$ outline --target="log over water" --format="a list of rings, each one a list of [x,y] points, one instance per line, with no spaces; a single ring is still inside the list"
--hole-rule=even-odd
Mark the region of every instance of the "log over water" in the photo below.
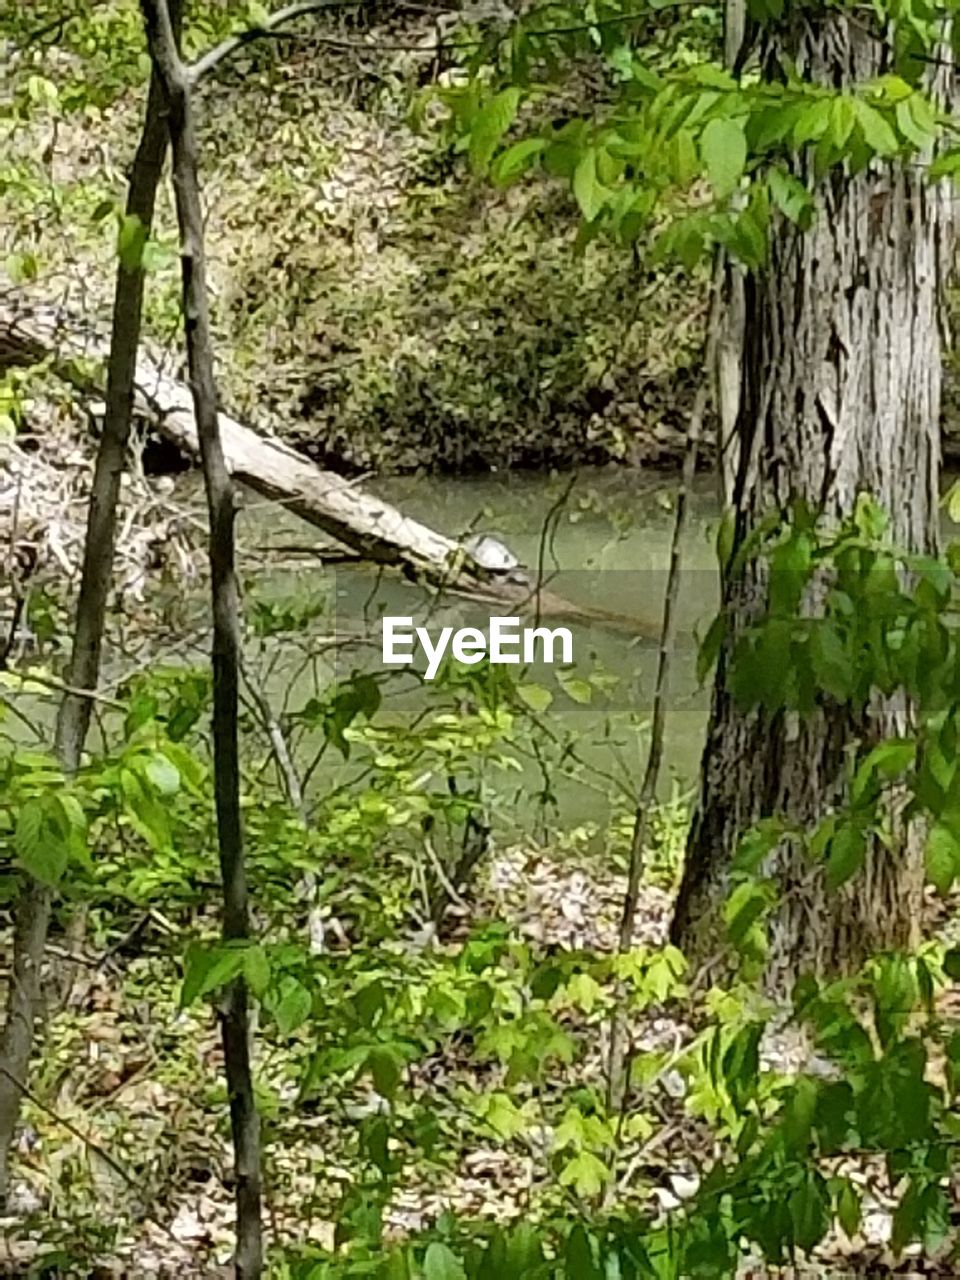
[[[650,634],[650,627],[640,619],[576,604],[529,579],[511,580],[479,564],[462,544],[411,518],[350,480],[321,468],[275,436],[265,435],[221,412],[220,426],[226,463],[231,476],[266,498],[274,500],[371,562],[400,568],[408,577],[442,589],[530,615],[612,626],[638,634]],[[0,367],[33,363],[53,356],[59,373],[87,393],[100,394],[99,370],[107,343],[62,307],[18,304],[8,292],[0,295]],[[168,375],[148,353],[137,361],[136,410],[151,420],[159,434],[185,452],[196,457],[199,449],[191,392],[184,383]]]

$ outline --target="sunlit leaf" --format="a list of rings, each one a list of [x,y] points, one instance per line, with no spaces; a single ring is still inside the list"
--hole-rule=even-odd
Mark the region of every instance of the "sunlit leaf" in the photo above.
[[[728,118],[719,117],[710,121],[703,130],[700,141],[701,156],[710,181],[717,196],[723,198],[729,195],[736,189],[744,172],[747,158],[747,143],[742,124],[738,121]]]

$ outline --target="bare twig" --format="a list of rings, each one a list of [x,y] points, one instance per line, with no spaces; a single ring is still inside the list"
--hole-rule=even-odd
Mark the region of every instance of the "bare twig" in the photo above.
[[[709,378],[705,376],[698,390],[689,425],[681,481],[677,495],[668,574],[665,593],[647,760],[636,809],[629,857],[628,876],[618,936],[618,954],[627,953],[632,945],[650,813],[655,802],[663,753],[672,651],[676,643],[677,614],[682,556],[682,541],[685,528],[688,501],[694,482],[700,437],[709,396]],[[625,1093],[625,1014],[621,990],[611,1016],[607,1084],[607,1103],[610,1111],[620,1111]],[[715,284],[705,343],[704,369],[713,369],[716,334],[719,327],[719,291]]]
[[[16,1077],[0,1063],[0,1075],[22,1097],[26,1099],[94,1153],[131,1188],[139,1192],[143,1191],[143,1179],[133,1175],[99,1143],[30,1090],[23,1080]],[[144,1215],[179,1247],[183,1244],[167,1224],[149,1211]]]
[[[278,721],[265,695],[250,676],[246,663],[240,661],[240,674],[261,719],[265,730],[269,738],[275,759],[282,778],[289,802],[305,823],[306,817],[301,783],[289,751],[285,737]]]
[[[197,59],[186,71],[191,86],[195,86],[204,75],[208,74],[245,45],[265,37],[287,37],[293,34],[279,29],[287,24],[305,16],[323,11],[357,8],[362,0],[304,0],[304,2],[289,5],[271,14],[266,21],[228,38]]]
[[[296,33],[281,29],[286,23],[310,13],[356,7],[361,0],[316,0],[310,3],[294,4],[271,15],[268,21],[229,38],[198,59],[189,69],[190,82],[194,85],[205,75],[246,44],[262,38],[296,38]],[[308,38],[314,43],[328,47],[369,53],[407,52],[437,58],[445,48],[455,52],[481,48],[485,39],[463,39],[444,43],[441,33],[437,30],[435,42],[418,44],[400,41],[364,40],[327,33],[310,33]],[[530,39],[543,39],[587,32],[617,26],[625,26],[643,19],[649,20],[656,10],[646,9],[589,22],[525,30],[523,34]],[[657,9],[694,7],[701,0],[668,0]]]
[[[21,671],[10,672],[8,676],[18,678],[24,685],[35,684],[63,694],[72,699],[101,704],[119,710],[126,710],[126,704],[92,688],[86,688],[60,680],[54,677],[27,669]]]
[[[89,1149],[93,1151],[129,1186],[139,1190],[143,1182],[131,1174],[107,1151],[88,1135],[78,1128],[73,1122],[57,1112],[31,1091],[23,1081],[14,1075],[0,1062],[0,1074],[21,1096],[26,1098],[35,1106],[46,1114]]]

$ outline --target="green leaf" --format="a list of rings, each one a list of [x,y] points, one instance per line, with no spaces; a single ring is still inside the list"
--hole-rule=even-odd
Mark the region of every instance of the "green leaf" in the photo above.
[[[875,1022],[880,1043],[886,1049],[902,1032],[918,999],[919,991],[915,968],[901,955],[894,953],[880,958],[875,962],[874,995]]]
[[[676,254],[687,271],[692,272],[701,260],[707,243],[702,220],[698,217],[680,218],[665,229],[658,240],[655,252],[662,252],[663,256],[672,253]]]
[[[447,1245],[439,1242],[434,1242],[429,1245],[424,1258],[423,1268],[424,1280],[466,1280],[466,1273],[460,1261]]]
[[[856,123],[856,112],[849,97],[843,95],[833,100],[831,105],[829,139],[837,152],[842,153]]]
[[[837,1218],[841,1227],[848,1238],[854,1237],[860,1229],[861,1217],[861,1203],[859,1193],[849,1178],[845,1178],[838,1194],[836,1208]]]
[[[496,185],[505,186],[523,174],[543,152],[546,146],[546,140],[542,138],[532,137],[521,140],[497,155],[491,167],[491,178]]]
[[[681,187],[687,187],[698,173],[699,165],[694,135],[689,129],[681,128],[668,142],[665,154],[672,180]]]
[[[608,1168],[597,1156],[588,1151],[581,1151],[569,1161],[560,1172],[559,1181],[561,1186],[573,1186],[580,1196],[590,1198],[597,1196],[603,1188],[610,1175]]]
[[[830,126],[832,113],[832,106],[829,99],[820,99],[805,107],[797,119],[793,129],[793,142],[796,147],[801,147],[807,143],[818,141]]]
[[[193,942],[187,949],[185,960],[185,972],[180,995],[180,1008],[186,1008],[197,999],[227,984],[242,972],[244,965],[244,947],[221,945],[212,947]]]
[[[900,1254],[905,1246],[922,1235],[925,1219],[925,1214],[923,1200],[918,1183],[912,1177],[904,1194],[893,1215],[891,1246],[896,1256]]]
[[[587,681],[576,677],[570,678],[561,676],[560,680],[565,693],[575,702],[584,706],[592,701],[593,688]]]
[[[137,214],[123,215],[120,221],[118,237],[118,253],[121,264],[126,271],[131,272],[140,269],[148,236],[147,230]]]
[[[17,818],[15,841],[18,855],[21,860],[31,859],[37,856],[42,844],[45,817],[43,803],[38,798],[30,798],[23,803]]]
[[[509,1140],[526,1130],[527,1122],[523,1114],[506,1092],[495,1092],[487,1099],[483,1119],[501,1138]]]
[[[768,179],[771,197],[779,210],[792,222],[804,229],[809,226],[814,208],[813,197],[803,183],[792,174],[779,168],[775,168],[770,171]]]
[[[30,798],[23,803],[17,816],[14,841],[18,859],[24,869],[38,880],[50,886],[55,886],[61,878],[66,868],[69,855],[68,844],[49,820],[45,804],[41,798]]]
[[[276,1006],[274,1013],[279,1033],[283,1036],[289,1036],[305,1022],[311,1012],[312,1000],[310,993],[304,985],[295,979],[284,986],[282,995]]]
[[[853,99],[859,127],[865,143],[875,154],[883,156],[895,154],[899,148],[899,143],[895,133],[883,115],[860,98]]]
[[[577,1223],[568,1237],[564,1255],[564,1275],[570,1280],[603,1280],[603,1271],[597,1260],[591,1236],[582,1224]]]
[[[269,985],[270,977],[270,964],[262,947],[258,944],[245,946],[243,960],[243,973],[250,990],[258,999],[262,997]]]
[[[957,874],[960,849],[957,839],[945,825],[936,824],[931,829],[928,835],[925,853],[925,863],[927,876],[941,895],[945,895],[950,889]]]
[[[839,702],[847,701],[853,689],[857,674],[852,659],[836,626],[828,619],[816,619],[810,634],[809,654],[814,676],[822,690]]]
[[[736,849],[733,861],[733,870],[742,872],[755,873],[765,859],[789,831],[789,827],[782,819],[768,818],[760,820],[742,836]]]
[[[712,120],[705,126],[700,141],[700,152],[707,174],[717,196],[723,198],[729,195],[736,189],[744,172],[747,155],[747,143],[742,124],[738,121],[720,117]]]
[[[553,700],[553,694],[544,687],[536,684],[518,685],[516,692],[520,699],[532,710],[537,713],[543,713],[549,708]]]
[[[909,101],[899,101],[896,107],[895,113],[898,129],[902,136],[919,149],[926,147],[933,139],[931,133],[920,126],[915,119]]]
[[[499,93],[478,112],[471,123],[469,153],[471,163],[475,171],[482,173],[486,171],[500,141],[515,119],[519,105],[521,92],[518,87],[512,86]]]
[[[878,775],[884,779],[892,779],[898,777],[914,763],[916,752],[916,741],[905,739],[890,739],[879,744],[870,751],[858,767],[851,790],[851,797],[855,803],[862,798],[873,780]]]
[[[36,280],[40,272],[40,261],[38,261],[36,253],[30,253],[25,250],[17,253],[12,253],[6,262],[6,267],[15,284],[23,284],[24,280]]]
[[[814,544],[808,533],[794,531],[785,543],[776,548],[771,557],[769,597],[771,612],[785,616],[794,616],[798,611],[803,592],[812,573]]]
[[[801,1076],[795,1084],[784,1109],[782,1124],[782,1130],[786,1148],[789,1153],[805,1153],[809,1144],[819,1093],[817,1083],[809,1077]]]
[[[573,177],[573,192],[583,216],[588,223],[594,221],[607,202],[608,193],[599,180],[597,173],[597,153],[595,148],[591,147],[585,150],[576,167]]]
[[[703,685],[707,677],[715,665],[721,649],[726,632],[726,616],[722,611],[714,617],[705,636],[698,649],[696,667],[696,676],[699,684]]]
[[[811,1171],[806,1174],[804,1182],[794,1190],[789,1201],[789,1208],[792,1221],[795,1241],[803,1250],[808,1252],[818,1244],[826,1232],[829,1224],[824,1202],[824,1194],[821,1181],[818,1175]]]
[[[737,885],[726,902],[724,912],[728,933],[734,945],[739,947],[753,926],[776,901],[770,882],[752,880]]]
[[[361,1025],[366,1028],[371,1028],[386,1005],[386,993],[382,982],[377,978],[359,988],[353,998],[353,1005]]]
[[[367,1057],[367,1064],[370,1070],[377,1093],[388,1101],[393,1099],[402,1075],[402,1061],[396,1050],[389,1046],[377,1046],[371,1050]]]
[[[62,792],[55,797],[57,807],[62,813],[69,829],[84,836],[88,829],[87,817],[77,797],[68,792]]]
[[[830,843],[826,866],[826,879],[828,887],[835,889],[847,881],[859,870],[862,865],[866,849],[866,839],[863,831],[853,823],[848,822],[838,827]]]
[[[930,166],[927,176],[930,181],[946,177],[956,178],[960,172],[960,148],[955,148],[944,152],[937,157]]]
[[[389,1143],[391,1132],[391,1123],[384,1114],[375,1114],[363,1120],[361,1131],[361,1148],[383,1175],[390,1173],[394,1166],[389,1150]]]
[[[147,759],[144,765],[143,772],[156,791],[163,796],[170,796],[176,794],[180,787],[180,775],[175,765],[162,752],[156,752]]]

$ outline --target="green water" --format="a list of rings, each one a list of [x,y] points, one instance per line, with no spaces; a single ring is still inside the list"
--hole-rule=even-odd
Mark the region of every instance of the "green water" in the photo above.
[[[411,477],[376,483],[375,491],[409,514],[452,536],[487,530],[501,538],[528,568],[540,571],[550,590],[575,604],[637,619],[638,626],[563,622],[573,633],[576,676],[603,675],[605,687],[594,687],[589,704],[568,696],[557,682],[557,669],[536,668],[523,678],[553,691],[554,699],[545,718],[557,733],[572,741],[587,770],[572,765],[554,779],[560,816],[564,824],[602,823],[609,809],[610,776],[635,786],[642,769],[645,735],[632,726],[649,718],[657,659],[656,633],[659,626],[673,526],[676,480],[619,470],[583,471],[574,478],[515,475],[464,479]],[[428,621],[432,632],[444,625],[485,627],[489,614],[504,611],[454,597],[440,601],[394,574],[380,574],[368,567],[321,568],[315,560],[288,557],[284,560],[269,558],[256,590],[278,600],[327,593],[335,602],[337,631],[368,636],[370,646],[339,651],[336,665],[344,676],[354,667],[381,671],[380,620],[385,614],[413,616],[417,624]],[[712,480],[704,479],[692,496],[684,541],[678,637],[673,664],[662,791],[668,793],[675,780],[687,787],[697,774],[708,696],[695,681],[696,635],[706,628],[716,607],[717,581],[713,539],[717,509]],[[240,545],[279,546],[321,544],[322,537],[282,512],[254,504],[239,524]],[[291,705],[309,693],[317,668],[298,670],[300,649],[273,663],[268,689],[274,702],[295,685]],[[382,716],[400,720],[423,707],[424,691],[401,679],[388,685]],[[527,769],[514,786],[510,808],[522,819],[539,785],[535,769]],[[321,679],[335,671],[327,649],[320,664]]]

